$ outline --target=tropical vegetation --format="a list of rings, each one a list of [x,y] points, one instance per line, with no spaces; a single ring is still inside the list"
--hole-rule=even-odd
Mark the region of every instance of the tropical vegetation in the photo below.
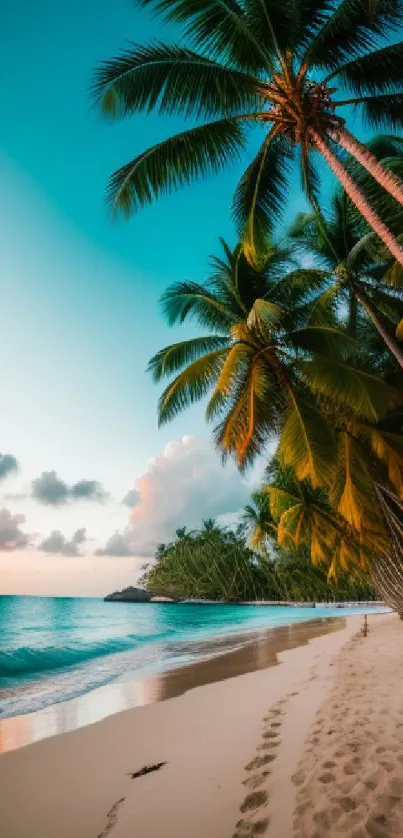
[[[382,577],[390,590],[399,570],[400,556],[391,519],[403,497],[403,144],[403,42],[390,40],[403,24],[402,0],[144,0],[137,0],[140,7],[150,7],[181,31],[178,44],[133,45],[97,68],[92,91],[105,116],[115,119],[139,112],[181,116],[193,124],[186,130],[149,148],[112,174],[107,193],[113,210],[129,216],[159,196],[244,158],[253,147],[252,128],[261,132],[260,145],[235,190],[233,212],[238,243],[234,248],[223,241],[205,282],[178,281],[162,297],[163,314],[171,326],[194,321],[195,336],[160,349],[148,363],[154,381],[165,384],[157,406],[160,425],[170,421],[191,404],[203,399],[221,457],[233,457],[242,471],[263,455],[268,463],[263,484],[243,513],[245,533],[221,531],[214,524],[198,533],[182,533],[172,545],[160,545],[157,564],[149,573],[147,584],[183,590],[187,576],[192,594],[237,600],[273,590],[281,567],[293,568],[294,578],[321,579],[324,573],[332,586],[348,572],[355,581],[369,572],[382,590]],[[310,212],[299,213],[282,238],[278,238],[279,220],[286,205],[296,159]],[[355,107],[368,127],[388,132],[363,144],[351,131]],[[326,162],[332,173],[324,191],[322,173]]]
[[[242,526],[233,531],[223,528],[212,522],[205,522],[200,530],[187,532],[186,527],[178,531],[173,543],[161,545],[157,551],[157,561],[144,575],[142,582],[153,595],[169,596],[175,599],[198,599],[229,602],[260,601],[319,601],[370,600],[374,598],[374,590],[365,574],[342,574],[338,580],[328,583],[325,569],[312,566],[307,550],[288,552],[277,548],[273,555],[257,553],[249,548],[245,541],[246,534]]]
[[[356,108],[369,127],[395,132],[403,126],[403,42],[390,43],[390,35],[402,29],[403,7],[400,0],[282,0],[155,0],[136,0],[139,7],[150,8],[179,29],[178,42],[168,44],[157,42],[145,45],[132,44],[117,56],[100,64],[94,76],[93,93],[105,116],[116,119],[140,112],[182,117],[193,126],[152,146],[118,169],[109,180],[108,197],[113,210],[129,215],[161,195],[211,172],[216,173],[246,155],[252,129],[261,132],[259,151],[249,162],[235,192],[232,206],[238,234],[248,258],[256,264],[265,256],[266,240],[284,206],[288,192],[292,160],[298,158],[302,187],[319,218],[319,179],[314,154],[324,159],[370,228],[374,230],[398,262],[403,263],[403,247],[347,161],[351,159],[399,203],[403,205],[403,185],[398,175],[347,129]]]

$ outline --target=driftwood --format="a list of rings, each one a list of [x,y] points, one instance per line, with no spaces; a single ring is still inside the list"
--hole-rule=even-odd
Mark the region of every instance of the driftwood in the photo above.
[[[130,774],[131,779],[135,779],[142,776],[146,775],[146,774],[160,770],[167,762],[161,762],[156,764],[148,766],[145,766],[141,769],[135,772]]]

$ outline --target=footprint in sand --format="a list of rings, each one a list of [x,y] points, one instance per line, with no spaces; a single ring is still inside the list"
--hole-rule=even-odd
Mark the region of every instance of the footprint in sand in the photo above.
[[[274,760],[276,756],[275,754],[268,754],[268,755],[256,757],[245,767],[245,771],[250,771],[264,766],[268,764]]]
[[[271,739],[271,740],[275,739],[279,736],[279,732],[277,732],[274,730],[271,730],[267,731],[262,734],[262,738],[267,739]],[[277,743],[272,743],[275,744],[279,744]]]
[[[266,770],[257,775],[253,775],[249,777],[242,781],[245,786],[249,788],[255,789],[262,785],[271,772]]]
[[[330,772],[326,772],[318,777],[319,781],[320,782],[326,785],[334,781],[335,779],[335,775]]]
[[[305,782],[306,776],[304,772],[300,771],[295,773],[291,776],[291,780],[295,786],[299,787],[300,786]]]
[[[260,790],[247,795],[244,801],[240,807],[240,811],[244,813],[248,811],[255,810],[266,804],[268,800],[268,796],[266,791]]]
[[[257,751],[261,752],[268,751],[277,745],[278,743],[270,741],[269,741],[261,743],[257,747]]]
[[[352,812],[357,807],[357,803],[353,798],[349,797],[342,797],[338,801],[344,812]]]
[[[236,831],[233,836],[233,838],[255,838],[255,836],[263,835],[266,831],[269,824],[269,819],[265,818],[254,822],[241,819],[236,825]]]

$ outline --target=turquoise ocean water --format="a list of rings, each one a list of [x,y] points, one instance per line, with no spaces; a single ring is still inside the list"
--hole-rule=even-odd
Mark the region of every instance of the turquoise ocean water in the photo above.
[[[34,712],[122,679],[139,678],[211,656],[212,652],[211,640],[231,636],[235,647],[246,633],[321,617],[361,613],[369,609],[303,608],[242,606],[230,605],[190,605],[106,603],[97,599],[0,596],[0,718]]]

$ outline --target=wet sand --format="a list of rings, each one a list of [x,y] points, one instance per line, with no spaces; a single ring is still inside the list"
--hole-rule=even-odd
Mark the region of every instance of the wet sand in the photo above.
[[[180,667],[157,675],[136,680],[120,681],[94,690],[75,699],[57,704],[35,713],[0,720],[0,754],[35,742],[48,737],[68,732],[102,720],[111,715],[128,709],[162,701],[181,695],[190,689],[276,665],[280,652],[305,644],[315,637],[335,631],[344,625],[344,618],[336,617],[313,620],[246,634],[213,639],[200,644],[199,653],[210,657],[197,663]],[[194,644],[191,651],[196,651]]]

